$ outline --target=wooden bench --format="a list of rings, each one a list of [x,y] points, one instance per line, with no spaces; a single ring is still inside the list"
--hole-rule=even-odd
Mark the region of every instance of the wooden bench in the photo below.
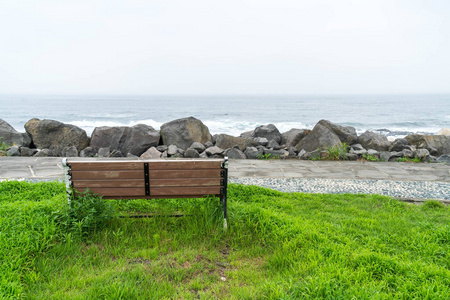
[[[224,221],[224,228],[227,228],[227,193],[228,171],[228,158],[220,159],[149,160],[81,160],[64,158],[62,162],[65,174],[66,189],[68,194],[68,200],[70,204],[72,189],[76,192],[83,192],[87,189],[107,199],[144,199],[167,198],[199,198],[209,196],[219,197],[223,205]]]

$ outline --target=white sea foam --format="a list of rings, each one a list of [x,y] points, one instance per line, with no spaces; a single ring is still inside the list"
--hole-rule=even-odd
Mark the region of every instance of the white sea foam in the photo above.
[[[70,124],[72,124],[81,128],[85,130],[88,135],[91,135],[93,131],[96,127],[100,127],[104,126],[113,127],[127,126],[130,127],[139,124],[143,124],[148,125],[153,127],[154,129],[159,130],[161,125],[163,124],[162,122],[158,122],[154,120],[150,119],[146,120],[141,120],[125,122],[111,121],[102,120],[90,121],[89,120],[75,121],[70,122]]]
[[[219,134],[223,133],[234,136],[239,136],[241,133],[253,130],[257,127],[261,125],[267,125],[267,122],[262,122],[240,121],[234,121],[230,120],[220,121],[207,120],[203,122],[209,129],[212,134]],[[284,132],[289,130],[293,128],[300,128],[298,129],[306,128],[305,125],[300,122],[279,122],[274,124],[280,132]]]

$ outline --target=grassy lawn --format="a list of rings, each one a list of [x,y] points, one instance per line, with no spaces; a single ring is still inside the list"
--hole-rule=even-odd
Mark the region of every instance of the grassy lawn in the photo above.
[[[70,209],[66,202],[64,185],[60,183],[31,183],[10,181],[0,183],[0,298],[49,299],[280,299],[450,299],[450,208],[435,201],[429,201],[422,205],[405,204],[384,196],[370,195],[344,195],[284,193],[256,187],[229,185],[229,228],[225,233],[222,228],[221,207],[218,200],[205,199],[157,200],[113,200],[104,201],[88,196]],[[154,212],[154,218],[119,218],[111,216]],[[183,212],[186,216],[178,218],[166,216],[175,212]]]

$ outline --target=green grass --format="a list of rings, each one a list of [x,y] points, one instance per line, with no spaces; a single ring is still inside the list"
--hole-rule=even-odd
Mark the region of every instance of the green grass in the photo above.
[[[286,193],[255,187],[229,184],[229,229],[223,232],[220,203],[211,199],[145,200],[109,200],[101,203],[89,195],[79,204],[67,207],[63,183],[34,183],[12,182],[0,182],[0,288],[0,298],[50,299],[302,299],[448,299],[450,292],[450,208],[437,201],[429,201],[422,205],[404,204],[388,197],[373,195],[341,195]],[[114,210],[118,214],[154,213],[155,217],[142,219],[110,218]],[[174,219],[166,214],[182,211],[186,216]]]

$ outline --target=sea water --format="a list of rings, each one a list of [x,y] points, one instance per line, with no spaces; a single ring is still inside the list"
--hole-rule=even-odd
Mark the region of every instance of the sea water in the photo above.
[[[324,119],[345,126],[354,126],[359,134],[367,130],[378,132],[390,137],[402,137],[411,133],[436,134],[441,128],[450,128],[450,95],[314,95],[284,96],[274,95],[252,96],[187,96],[79,95],[0,95],[0,118],[12,125],[17,130],[23,132],[25,123],[32,118],[51,119],[81,127],[90,135],[96,126],[132,126],[138,124],[147,124],[158,130],[162,124],[177,119],[192,116],[202,121],[209,129],[212,134],[224,133],[239,136],[242,132],[249,131],[260,125],[273,123],[282,133],[293,128],[312,129],[319,120]]]

